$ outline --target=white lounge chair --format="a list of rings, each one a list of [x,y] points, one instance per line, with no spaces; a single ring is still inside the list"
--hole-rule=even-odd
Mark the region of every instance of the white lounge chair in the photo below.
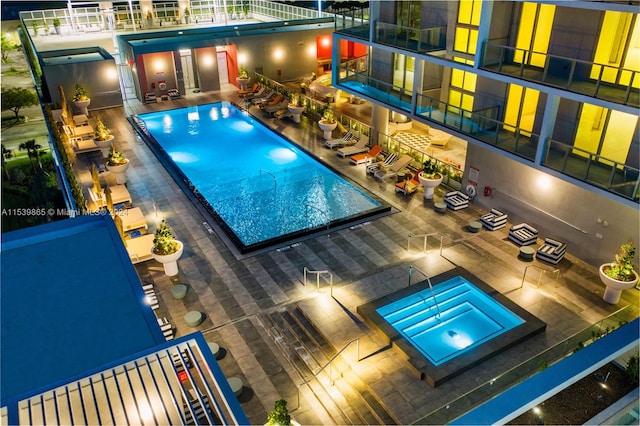
[[[336,152],[338,156],[343,158],[357,154],[367,152],[368,150],[367,145],[369,142],[369,138],[366,136],[361,136],[355,144],[338,149]]]
[[[388,178],[397,176],[403,169],[409,165],[412,160],[412,157],[406,154],[402,154],[404,155],[387,168],[384,167],[375,172],[374,175],[377,179],[383,180]]]
[[[174,333],[173,328],[171,324],[167,319],[168,318],[164,317],[162,318],[157,318],[158,324],[166,340],[172,340],[174,337]]]
[[[358,135],[354,134],[352,131],[348,131],[342,138],[332,139],[326,140],[324,144],[326,148],[327,147],[331,149],[336,147],[353,144],[358,141]]]
[[[389,167],[396,161],[398,157],[397,154],[393,153],[388,156],[381,162],[378,162],[373,164],[367,165],[366,170],[367,174],[373,174],[377,171],[381,169],[383,167]]]
[[[134,265],[135,264],[146,261],[152,259],[151,250],[153,246],[154,234],[146,234],[141,236],[125,240],[125,245],[131,261]]]
[[[123,229],[124,232],[128,232],[133,231],[139,229],[149,229],[143,212],[138,206],[133,208],[119,211],[116,212],[120,217],[122,219]]]

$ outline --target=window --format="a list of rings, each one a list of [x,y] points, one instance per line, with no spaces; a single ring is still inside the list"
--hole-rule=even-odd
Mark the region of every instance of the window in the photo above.
[[[555,6],[551,5],[543,5],[531,3],[523,3],[521,12],[520,21],[516,43],[517,50],[514,55],[514,62],[523,63],[534,66],[540,67],[544,67],[555,13]]]

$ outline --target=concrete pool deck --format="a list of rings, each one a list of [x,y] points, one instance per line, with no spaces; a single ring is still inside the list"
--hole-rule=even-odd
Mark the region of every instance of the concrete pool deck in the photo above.
[[[205,320],[197,329],[203,332],[206,340],[222,347],[219,363],[226,376],[242,378],[245,387],[239,401],[252,424],[263,424],[276,399],[287,398],[294,419],[303,424],[344,424],[351,418],[347,409],[333,409],[342,400],[356,401],[345,391],[358,380],[396,422],[408,425],[558,342],[630,304],[633,317],[638,315],[638,292],[634,289],[625,291],[619,304],[612,307],[601,299],[604,290],[595,268],[572,256],[570,246],[564,259],[556,267],[562,272],[557,284],[552,274],[545,274],[536,289],[538,274],[530,269],[525,285],[520,288],[525,267],[532,265],[553,269],[540,261],[524,262],[518,260],[518,247],[507,240],[508,227],[494,232],[469,233],[465,225],[485,213],[471,204],[468,209],[440,214],[433,211],[433,203],[441,201],[445,188],[437,187],[434,200],[425,201],[419,192],[409,197],[394,193],[394,186],[366,176],[363,166],[353,166],[323,146],[322,134],[316,123],[303,116],[300,124],[265,117],[268,125],[294,140],[309,151],[391,203],[400,212],[356,226],[305,240],[298,244],[238,260],[218,237],[208,232],[199,213],[141,140],[137,139],[125,115],[220,101],[237,99],[234,90],[210,94],[188,94],[187,98],[148,105],[128,101],[123,108],[92,112],[104,118],[130,162],[128,187],[136,207],[142,207],[152,233],[161,217],[165,217],[179,239],[185,243],[185,252],[179,261],[180,273],[173,281],[163,274],[161,265],[152,260],[135,266],[144,282],[154,282],[160,305],[157,316],[166,316],[176,327],[177,337],[194,331],[182,319],[191,310],[203,312]],[[461,266],[546,323],[547,331],[477,366],[436,388],[416,378],[408,364],[356,315],[356,307],[409,285],[408,268],[413,265],[413,283],[423,280],[422,270],[432,276]],[[305,385],[301,390],[301,404],[297,410],[298,387],[304,380],[291,361],[289,350],[300,345],[276,337],[266,317],[294,308],[301,310],[336,351],[353,339],[359,338],[359,363],[354,344],[346,348],[333,371],[334,386],[326,386],[330,394],[313,393]],[[422,241],[415,241],[407,251],[408,234],[440,233],[443,238],[443,256],[438,256],[439,238],[430,238],[427,254],[422,253]],[[328,270],[333,276],[333,299],[325,275],[320,280],[320,292],[316,292],[315,275],[304,286],[302,269],[306,267],[312,270]],[[189,286],[186,298],[177,300],[171,296],[171,284],[179,282]],[[80,181],[90,186],[90,175],[81,172]],[[527,220],[514,214],[512,224]],[[260,118],[262,112],[252,110]]]

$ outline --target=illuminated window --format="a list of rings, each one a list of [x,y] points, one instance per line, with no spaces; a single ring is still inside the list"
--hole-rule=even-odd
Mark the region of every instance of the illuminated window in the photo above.
[[[401,54],[395,54],[394,59],[394,77],[393,84],[398,87],[401,87],[409,91],[413,91],[413,86],[415,62],[415,58]]]
[[[480,20],[480,16],[482,4],[482,0],[461,0],[459,3],[457,24],[455,29],[454,50],[463,53],[475,54],[476,50],[478,35],[478,27]]]
[[[631,81],[633,71],[640,71],[640,23],[637,18],[632,30],[631,26],[633,15],[629,13],[607,11],[604,16],[601,30],[593,62],[603,65],[593,65],[590,77],[596,79],[600,78],[604,81],[624,85],[631,85],[636,88],[640,87],[640,78],[636,77]],[[631,33],[631,40],[625,53],[626,40]],[[619,68],[624,68],[631,71],[623,71]]]
[[[526,136],[530,136],[534,126],[539,96],[539,91],[534,89],[526,88],[511,83],[509,90],[505,111],[504,124],[504,129],[512,131],[519,129],[521,134]]]
[[[475,90],[477,78],[477,75],[473,73],[457,69],[451,69],[451,75],[448,104],[450,112],[469,116],[473,108]],[[453,58],[458,62],[471,64],[473,61],[462,58]]]
[[[555,6],[551,5],[543,5],[531,3],[523,3],[520,18],[520,23],[516,43],[517,50],[514,54],[514,62],[525,63],[533,66],[544,67],[555,14]]]
[[[638,116],[618,111],[614,111],[594,105],[584,104],[581,111],[575,139],[574,146],[591,154],[598,154],[605,158],[624,165],[628,156],[634,133],[638,124]],[[573,152],[583,156],[589,155],[580,151]]]

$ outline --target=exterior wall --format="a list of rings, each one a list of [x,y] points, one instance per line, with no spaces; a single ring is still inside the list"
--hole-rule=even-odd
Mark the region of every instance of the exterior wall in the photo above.
[[[169,89],[176,88],[178,87],[176,77],[173,56],[173,52],[163,52],[159,53],[147,54],[143,55],[144,67],[144,74],[146,83],[146,87],[142,87],[143,93],[153,92],[157,95],[164,93]],[[158,85],[161,79],[164,79],[166,86],[166,90],[161,90]]]
[[[204,92],[206,91],[219,90],[220,88],[220,84],[218,72],[218,66],[216,56],[216,51],[215,47],[195,49],[194,48],[193,53],[195,57],[196,67],[195,71],[198,76],[199,86],[200,90]]]
[[[106,59],[101,61],[86,62],[56,65],[48,65],[42,66],[44,78],[49,89],[52,103],[57,103],[61,101],[57,87],[62,84],[67,101],[72,102],[74,89],[76,83],[83,85],[88,91],[91,102],[89,106],[90,110],[122,106],[122,96],[115,63],[114,59]],[[73,75],[74,79],[68,77]]]
[[[550,237],[566,242],[568,252],[594,266],[611,261],[622,243],[632,240],[638,245],[640,226],[637,209],[614,202],[605,197],[510,159],[499,153],[495,153],[470,143],[468,144],[464,188],[468,183],[469,167],[479,168],[478,194],[472,203],[487,211],[493,208],[502,210],[509,215],[509,222],[515,224],[526,222],[538,229],[540,238]],[[482,196],[485,185],[493,188],[492,194],[489,198]],[[597,222],[598,218],[608,222],[607,228]],[[540,182],[545,180],[549,183],[546,189],[541,187]],[[639,270],[637,257],[635,258],[635,269]],[[595,234],[601,234],[603,238],[598,238]]]

